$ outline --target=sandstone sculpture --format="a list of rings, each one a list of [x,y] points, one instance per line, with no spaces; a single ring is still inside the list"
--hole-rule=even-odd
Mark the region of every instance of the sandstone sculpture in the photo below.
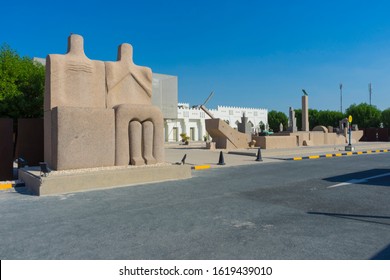
[[[136,66],[132,60],[132,47],[128,44],[124,44],[119,47],[118,62],[107,62],[91,60],[84,54],[83,37],[74,34],[69,37],[67,55],[48,55],[46,69],[45,100],[44,104],[45,134],[45,160],[52,169],[59,170],[133,164],[131,165],[151,164],[164,161],[163,148],[163,118],[159,109],[151,105],[151,69],[144,67]]]
[[[289,121],[288,119],[289,124],[288,131],[291,132],[297,132],[296,119],[295,115],[295,111],[292,106],[291,108],[290,106],[289,111]]]
[[[251,140],[251,135],[249,134],[242,133],[234,129],[223,120],[219,119],[207,119],[205,121],[206,125],[206,129],[209,134],[212,138],[216,145],[215,147],[218,149],[237,149],[248,148]]]
[[[302,97],[302,131],[308,132],[309,130],[309,116],[308,107],[309,109],[308,102],[308,97],[307,93],[304,92],[304,94]]]
[[[106,72],[108,96],[107,97],[107,107],[115,109],[116,131],[116,135],[115,139],[116,145],[115,161],[116,165],[126,165],[130,161],[132,165],[152,164],[163,161],[163,117],[161,111],[156,107],[151,105],[152,87],[152,72],[150,68],[138,66],[133,63],[132,56],[133,50],[131,45],[127,44],[123,44],[118,48],[118,62],[106,62]]]
[[[241,122],[237,124],[237,128],[239,132],[251,135],[252,133],[252,127],[251,123],[248,122],[248,116],[247,118],[244,112],[243,115],[241,118]]]

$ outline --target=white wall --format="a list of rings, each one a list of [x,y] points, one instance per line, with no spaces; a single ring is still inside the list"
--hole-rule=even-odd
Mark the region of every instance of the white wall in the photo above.
[[[178,103],[178,110],[177,114],[178,118],[175,120],[165,120],[165,141],[170,142],[175,141],[175,132],[179,136],[177,138],[180,142],[180,133],[186,133],[188,137],[194,136],[193,141],[203,141],[203,137],[207,135],[205,124],[205,120],[210,118],[203,110],[196,108],[190,108],[189,103]],[[218,106],[217,109],[208,109],[213,114],[215,118],[219,118],[228,121],[233,128],[237,128],[236,121],[241,122],[241,118],[244,114],[254,126],[252,131],[258,131],[260,120],[266,125],[268,122],[267,117],[268,109],[256,108],[232,107]],[[191,135],[192,130],[194,135]]]

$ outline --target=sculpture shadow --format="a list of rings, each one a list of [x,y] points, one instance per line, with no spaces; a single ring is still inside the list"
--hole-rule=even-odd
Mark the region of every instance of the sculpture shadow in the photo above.
[[[371,223],[390,226],[390,217],[388,216],[379,216],[369,215],[347,214],[335,213],[315,212],[307,212],[308,214],[315,215],[321,215],[333,217],[337,218],[348,219],[362,222]],[[389,245],[374,255],[369,259],[373,260],[390,260],[390,245]],[[382,220],[387,221],[389,222],[382,222]]]
[[[333,177],[323,178],[323,180],[336,183],[340,183],[349,182],[355,184],[365,184],[370,185],[390,187],[390,169],[370,169],[364,171],[345,174]]]
[[[207,148],[205,147],[190,147],[183,144],[179,144],[182,146],[180,147],[173,147],[168,149],[179,150],[207,150]]]
[[[347,219],[364,222],[390,226],[390,216],[382,216],[368,215],[350,214],[334,213],[318,212],[314,212],[310,211],[312,212],[307,212],[307,214],[314,215],[321,215],[333,217],[338,218]]]
[[[371,257],[371,260],[390,260],[390,244],[387,246],[382,250],[378,252],[378,253]]]
[[[21,195],[33,196],[34,194],[33,192],[29,190],[23,185],[21,186],[17,186],[14,188],[15,192]]]

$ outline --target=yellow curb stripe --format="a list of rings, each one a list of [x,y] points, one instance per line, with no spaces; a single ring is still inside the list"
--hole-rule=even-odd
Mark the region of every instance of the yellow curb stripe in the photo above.
[[[10,188],[12,188],[12,184],[0,184],[0,190],[12,189]]]
[[[210,167],[210,165],[197,165],[199,166],[194,166],[193,168],[194,170],[198,170],[209,169]]]
[[[316,159],[326,157],[326,158],[337,157],[347,156],[358,155],[375,153],[388,152],[389,152],[390,149],[385,149],[381,150],[374,150],[360,151],[354,152],[338,153],[334,154],[316,155],[302,157],[298,157],[290,158],[290,160],[295,160],[295,161],[299,160],[308,159]]]

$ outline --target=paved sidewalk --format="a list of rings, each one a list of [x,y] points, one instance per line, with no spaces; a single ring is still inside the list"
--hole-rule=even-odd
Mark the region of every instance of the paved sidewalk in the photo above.
[[[184,155],[186,155],[186,164],[193,165],[209,165],[212,167],[225,167],[249,164],[259,164],[259,162],[255,161],[258,150],[258,148],[241,149],[228,151],[229,150],[215,150],[214,151],[206,149],[204,142],[192,142],[188,146],[175,143],[169,143],[165,144],[165,156],[166,162],[173,163],[180,162]],[[345,153],[345,145],[331,145],[329,146],[301,147],[285,149],[275,149],[261,150],[262,159],[264,163],[273,162],[289,159],[296,157],[303,157],[330,154],[341,153]],[[353,145],[356,152],[361,151],[365,151],[390,149],[390,142],[361,142]],[[221,151],[223,152],[223,155],[226,165],[218,165],[219,157]]]

